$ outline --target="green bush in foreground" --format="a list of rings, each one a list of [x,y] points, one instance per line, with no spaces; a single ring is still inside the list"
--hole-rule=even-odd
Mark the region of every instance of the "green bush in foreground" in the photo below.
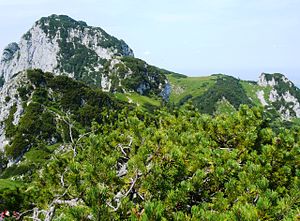
[[[94,124],[92,132],[83,138],[72,148],[76,148],[76,156],[72,149],[65,149],[55,155],[41,169],[30,176],[30,180],[21,189],[18,196],[21,212],[33,208],[50,212],[52,207],[56,209],[52,216],[52,220],[220,220],[299,220],[300,192],[299,170],[300,160],[299,134],[292,130],[282,129],[277,134],[269,127],[260,110],[242,106],[238,112],[232,115],[221,115],[214,117],[199,114],[189,106],[170,112],[161,109],[152,115],[139,111],[125,111],[115,114],[102,113],[106,120],[102,125]]]

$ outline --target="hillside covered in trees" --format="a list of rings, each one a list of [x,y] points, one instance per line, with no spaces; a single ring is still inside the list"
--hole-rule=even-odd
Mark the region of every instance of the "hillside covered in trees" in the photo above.
[[[295,220],[299,218],[300,191],[299,168],[300,164],[299,133],[300,128],[296,126],[289,130],[282,127],[272,128],[269,119],[261,109],[241,106],[238,112],[213,117],[199,113],[191,104],[173,109],[161,108],[152,114],[138,109],[131,110],[125,107],[122,111],[103,111],[101,124],[94,122],[89,131],[80,135],[72,140],[65,140],[55,147],[45,146],[43,150],[48,149],[47,160],[38,160],[31,151],[24,155],[24,161],[17,166],[33,164],[32,169],[14,174],[2,176],[0,187],[1,200],[0,201],[0,210],[18,211],[24,219],[47,220]]]

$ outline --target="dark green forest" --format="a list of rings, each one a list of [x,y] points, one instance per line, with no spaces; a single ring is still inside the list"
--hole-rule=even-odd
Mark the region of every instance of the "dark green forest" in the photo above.
[[[193,103],[201,112],[209,114],[216,112],[216,103],[221,100],[225,99],[230,102],[230,103],[234,108],[238,109],[241,104],[245,104],[251,107],[253,105],[242,86],[239,80],[233,77],[219,74],[221,75],[212,75],[217,77],[216,83],[200,96],[193,98]]]

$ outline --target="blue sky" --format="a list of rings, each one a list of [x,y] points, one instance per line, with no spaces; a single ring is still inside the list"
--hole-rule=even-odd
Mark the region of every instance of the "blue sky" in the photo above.
[[[26,32],[40,17],[52,14],[66,14],[76,19],[83,20],[90,25],[101,27],[111,34],[126,41],[134,51],[136,56],[145,60],[151,64],[188,75],[198,76],[222,73],[246,79],[256,80],[261,72],[279,72],[283,73],[297,84],[300,85],[300,57],[300,0],[185,0],[83,0],[0,0],[0,51],[11,41],[18,42],[22,34]]]

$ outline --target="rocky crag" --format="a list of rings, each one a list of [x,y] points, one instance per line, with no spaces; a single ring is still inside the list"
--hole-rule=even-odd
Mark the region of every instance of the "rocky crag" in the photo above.
[[[281,114],[284,119],[289,120],[294,117],[300,118],[300,90],[288,79],[283,75],[278,73],[272,74],[268,74],[264,73],[259,76],[258,85],[264,88],[268,88],[267,93],[263,90],[258,91],[258,96],[260,99],[263,106],[272,106]]]
[[[7,82],[16,74],[21,71],[38,68],[45,72],[50,72],[59,75],[66,75],[75,79],[84,81],[89,84],[93,84],[101,88],[106,91],[135,91],[141,94],[146,94],[152,91],[158,95],[167,93],[163,90],[168,86],[168,82],[160,69],[151,66],[135,58],[132,49],[122,40],[120,40],[108,34],[102,28],[89,26],[84,22],[75,20],[65,15],[52,15],[48,17],[44,17],[37,21],[29,31],[23,35],[19,43],[10,43],[4,50],[0,65],[0,86]],[[135,81],[134,85],[127,83]]]

